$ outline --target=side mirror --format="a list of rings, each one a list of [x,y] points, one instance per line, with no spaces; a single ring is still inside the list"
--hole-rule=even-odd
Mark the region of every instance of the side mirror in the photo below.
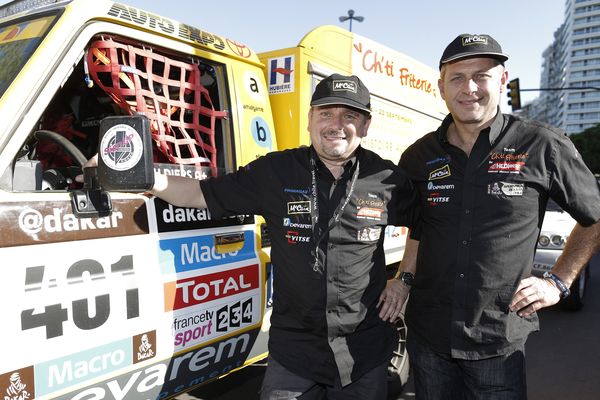
[[[149,119],[142,115],[132,116],[114,116],[104,118],[100,124],[100,132],[98,158],[98,169],[97,173],[99,182],[102,189],[110,191],[143,192],[152,188],[154,180],[152,144]]]

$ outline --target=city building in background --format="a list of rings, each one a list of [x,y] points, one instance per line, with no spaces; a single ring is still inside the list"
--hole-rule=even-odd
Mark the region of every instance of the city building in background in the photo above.
[[[563,90],[554,90],[540,91],[539,97],[523,108],[519,114],[560,127],[570,134],[577,133],[600,123],[600,0],[565,0],[565,22],[554,32],[554,41],[542,54],[542,70],[539,88],[563,88]]]

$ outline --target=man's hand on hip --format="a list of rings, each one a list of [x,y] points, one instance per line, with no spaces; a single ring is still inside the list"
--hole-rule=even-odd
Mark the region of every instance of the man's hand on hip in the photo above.
[[[514,296],[513,297],[509,307],[511,311],[517,312],[519,316],[524,317],[528,316],[540,309],[546,307],[553,305],[559,302],[560,298],[560,291],[555,284],[548,280],[536,277],[529,277],[521,281]]]

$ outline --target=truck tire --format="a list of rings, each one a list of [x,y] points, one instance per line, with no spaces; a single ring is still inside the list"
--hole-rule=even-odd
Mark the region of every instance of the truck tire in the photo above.
[[[404,316],[403,314],[396,323],[396,325],[399,335],[398,345],[393,354],[388,367],[388,395],[393,395],[401,393],[408,380],[410,367],[409,358],[406,347],[407,328],[404,320]]]
[[[560,302],[560,305],[563,309],[571,311],[577,311],[581,310],[584,304],[583,299],[585,295],[587,284],[589,280],[590,274],[590,268],[589,263],[582,271],[572,284],[570,290],[571,288],[571,294],[566,298]]]

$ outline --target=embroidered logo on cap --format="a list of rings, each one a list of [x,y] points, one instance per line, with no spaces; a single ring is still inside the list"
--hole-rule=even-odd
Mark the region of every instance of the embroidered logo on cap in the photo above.
[[[484,36],[475,35],[473,36],[467,36],[462,38],[462,42],[463,46],[466,46],[474,44],[482,44],[487,45],[488,43],[488,38]]]
[[[349,92],[357,93],[357,87],[355,82],[348,80],[334,80],[333,83],[333,90],[336,91],[351,91]]]

